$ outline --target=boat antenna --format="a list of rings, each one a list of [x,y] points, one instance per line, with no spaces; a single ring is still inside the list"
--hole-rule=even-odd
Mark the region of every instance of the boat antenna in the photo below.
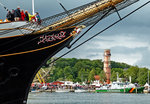
[[[149,84],[149,69],[148,71],[148,86]]]
[[[32,0],[32,13],[34,16],[35,12],[34,1],[35,0]]]
[[[67,14],[68,16],[69,14],[67,10],[59,0],[56,0],[64,10]]]
[[[148,72],[148,92],[150,88],[149,83],[149,69]]]
[[[3,8],[4,7],[5,10],[8,11],[10,10],[6,7],[0,2],[0,4]]]

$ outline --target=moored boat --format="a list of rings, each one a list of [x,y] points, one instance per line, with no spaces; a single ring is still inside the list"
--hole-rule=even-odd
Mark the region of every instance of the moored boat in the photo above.
[[[148,82],[144,85],[145,89],[144,87],[144,93],[150,93],[150,89],[149,80],[149,71],[148,69],[147,81]]]
[[[99,88],[96,88],[95,92],[100,92],[115,93],[142,93],[144,88],[145,87],[136,87],[132,84],[125,83],[119,82],[113,82],[112,84],[106,85]]]
[[[75,89],[74,92],[79,93],[83,93],[88,92],[88,90],[82,89]]]
[[[62,93],[70,92],[70,89],[58,88],[58,90],[57,88],[55,92]]]
[[[146,87],[141,86],[143,87],[136,87],[130,88],[132,89],[128,92],[133,93],[143,93],[144,92],[144,88]]]
[[[126,88],[124,83],[117,82],[113,82],[112,84],[101,86],[100,88],[96,88],[96,90],[94,91],[99,92],[103,92],[116,93],[121,93],[119,92],[124,93],[122,92],[126,93],[130,91],[131,89],[131,87],[127,87],[126,85]]]

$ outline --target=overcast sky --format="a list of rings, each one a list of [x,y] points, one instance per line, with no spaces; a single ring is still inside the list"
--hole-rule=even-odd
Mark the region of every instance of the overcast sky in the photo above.
[[[104,48],[105,49],[111,49],[111,60],[119,62],[123,62],[132,65],[137,65],[141,67],[146,67],[150,68],[150,4],[148,4],[148,5],[138,11],[124,20],[119,23],[101,34],[85,44],[74,51],[65,56],[65,57],[69,58],[73,58],[73,57],[77,58],[98,59],[103,59]],[[35,0],[35,11],[39,12],[41,17],[44,18],[58,13],[63,12],[63,10],[57,2],[56,0]],[[78,42],[75,46],[86,39],[95,34],[106,27],[107,26],[119,19],[116,13],[114,13],[100,22],[87,34]],[[21,9],[28,10],[31,14],[31,0],[0,0],[0,2],[10,9],[15,9],[19,5]],[[86,3],[88,3],[95,0],[60,0],[63,4],[68,10],[78,6],[80,6]],[[121,15],[122,16],[123,16],[135,9],[139,6],[148,1],[149,0],[140,0],[140,1],[121,11],[119,11]],[[0,5],[0,18],[4,19],[6,15],[6,11]],[[64,49],[55,56],[59,56],[61,55],[69,49]]]

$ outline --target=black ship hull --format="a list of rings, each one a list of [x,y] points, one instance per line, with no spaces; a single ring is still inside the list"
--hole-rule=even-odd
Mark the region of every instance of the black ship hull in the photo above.
[[[30,86],[34,77],[43,64],[50,58],[56,54],[58,52],[65,47],[73,40],[73,35],[72,37],[71,33],[75,28],[76,27],[71,27],[69,28],[57,31],[43,33],[26,35],[3,38],[0,38],[0,104],[26,104]]]

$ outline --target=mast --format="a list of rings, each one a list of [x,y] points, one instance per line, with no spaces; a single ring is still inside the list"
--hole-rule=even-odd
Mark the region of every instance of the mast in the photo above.
[[[148,71],[148,92],[149,90],[149,69]]]
[[[32,15],[36,14],[35,13],[34,1],[35,0],[32,0]]]
[[[129,82],[132,83],[132,80],[130,75],[129,78]]]
[[[149,83],[149,69],[148,71],[148,85]]]
[[[119,82],[119,76],[117,71],[117,82]]]

